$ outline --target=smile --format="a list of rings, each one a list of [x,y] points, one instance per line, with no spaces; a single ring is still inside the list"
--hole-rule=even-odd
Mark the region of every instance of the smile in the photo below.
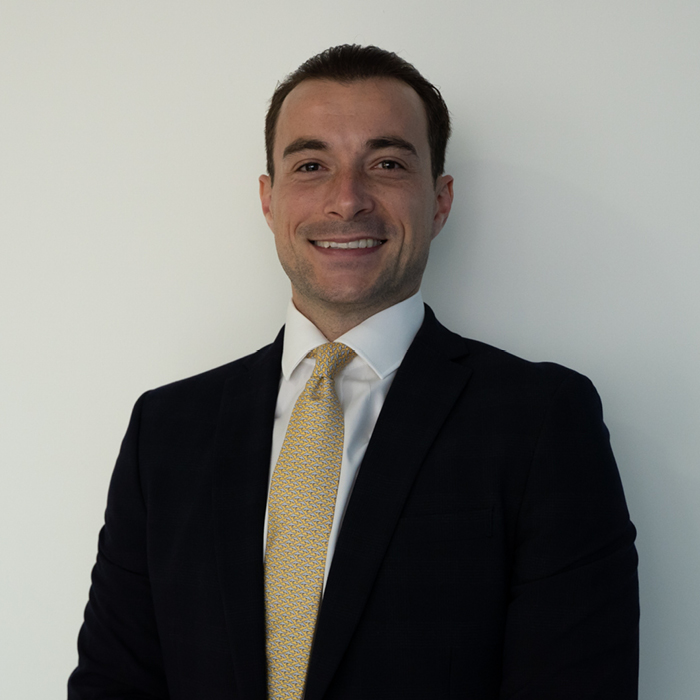
[[[363,248],[369,248],[376,247],[385,243],[382,240],[370,238],[366,238],[345,242],[323,241],[313,241],[313,244],[319,247],[326,248],[348,249]]]

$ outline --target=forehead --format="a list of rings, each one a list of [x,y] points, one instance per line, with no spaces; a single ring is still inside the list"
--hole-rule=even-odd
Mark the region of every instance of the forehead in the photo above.
[[[428,153],[427,118],[423,102],[413,88],[401,81],[389,78],[360,80],[344,83],[328,80],[306,80],[293,89],[283,102],[276,127],[275,156],[280,155],[286,144],[300,137],[317,138],[327,141],[355,139],[364,140],[391,135],[407,139],[421,152]]]

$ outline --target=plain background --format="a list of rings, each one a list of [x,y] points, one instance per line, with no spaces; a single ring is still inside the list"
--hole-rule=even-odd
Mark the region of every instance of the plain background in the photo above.
[[[641,700],[690,700],[700,695],[700,472],[698,468],[700,441],[700,4],[695,0],[380,0],[271,2],[110,0],[0,0],[0,373],[0,698],[59,699],[76,658],[76,644],[112,467],[133,403],[142,391],[226,362],[272,341],[283,319],[289,292],[257,200],[257,177],[264,169],[262,120],[275,83],[309,56],[335,43],[374,43],[400,53],[440,87],[455,119],[447,171],[455,176],[456,203],[447,227],[435,241],[423,292],[445,325],[533,360],[555,360],[589,375],[600,391],[633,518],[638,527],[643,606]]]

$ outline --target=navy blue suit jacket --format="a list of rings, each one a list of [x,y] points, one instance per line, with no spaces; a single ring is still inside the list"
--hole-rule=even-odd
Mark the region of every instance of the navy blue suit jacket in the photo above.
[[[638,609],[635,538],[596,392],[587,378],[557,365],[530,363],[486,345],[457,336],[440,325],[428,308],[425,320],[396,375],[363,460],[341,530],[320,611],[304,700],[497,700],[631,700],[637,697]],[[171,698],[175,700],[264,700],[266,696],[262,543],[273,422],[280,372],[282,333],[272,345],[231,364],[145,394],[136,405],[113,475],[88,605],[79,639],[80,662],[69,682],[69,698]]]

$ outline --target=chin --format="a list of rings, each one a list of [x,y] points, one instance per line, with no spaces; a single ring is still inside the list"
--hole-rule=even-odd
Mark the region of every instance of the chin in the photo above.
[[[369,309],[391,305],[393,296],[388,289],[364,287],[360,289],[336,289],[332,291],[328,290],[325,294],[320,294],[318,299],[330,306],[341,307],[353,307],[358,310]]]
[[[327,276],[321,281],[317,276],[314,280],[297,274],[293,282],[293,287],[299,295],[301,304],[307,303],[317,307],[322,306],[330,310],[334,309],[341,312],[370,310],[389,306],[402,298],[396,287],[388,283],[387,279],[369,279],[359,280],[355,277],[351,279],[342,279],[342,275]]]

